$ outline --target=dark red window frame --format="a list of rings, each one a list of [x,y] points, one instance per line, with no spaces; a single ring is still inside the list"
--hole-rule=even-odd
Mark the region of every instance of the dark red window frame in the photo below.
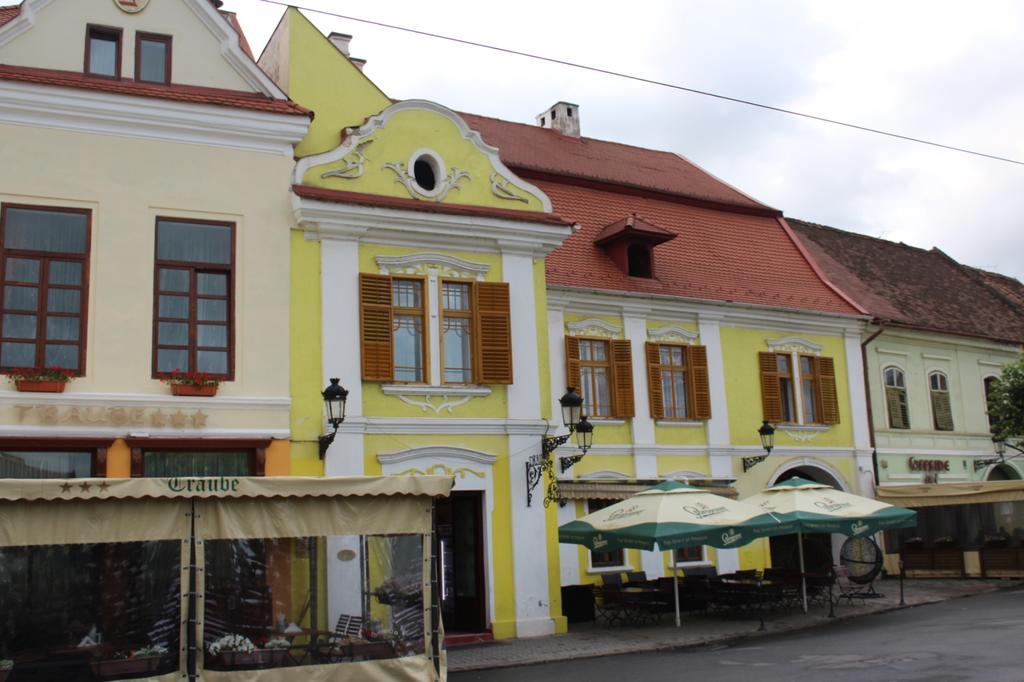
[[[142,82],[164,84],[171,84],[172,62],[172,36],[168,35],[140,32],[137,31],[135,45],[135,80]],[[165,46],[165,52],[164,75],[163,80],[159,81],[143,80],[141,76],[142,72],[142,41],[163,43]]]
[[[0,450],[47,452],[86,452],[91,454],[91,477],[98,478],[105,478],[107,471],[107,452],[114,440],[110,438],[48,438],[26,437],[5,437],[0,439]]]
[[[220,452],[234,452],[247,451],[249,455],[249,476],[265,477],[266,450],[272,442],[270,438],[260,439],[161,438],[127,438],[126,442],[131,452],[131,478],[145,477],[144,458],[145,451]]]
[[[189,372],[198,371],[197,359],[199,350],[224,351],[227,355],[227,372],[211,374],[227,381],[234,380],[235,332],[235,295],[236,225],[230,222],[211,221],[163,216],[156,219],[154,246],[154,281],[152,347],[152,376],[157,379],[163,372],[158,369],[158,349],[188,350]],[[162,221],[231,228],[231,262],[227,264],[165,260],[159,260],[159,226]],[[159,343],[159,323],[182,323],[182,318],[162,318],[159,314],[160,295],[184,296],[181,291],[160,290],[160,268],[189,271],[189,291],[188,346]],[[198,347],[198,301],[200,299],[227,300],[227,347]],[[197,284],[199,274],[227,274],[227,294],[222,296],[210,294],[199,295]]]
[[[123,30],[122,28],[89,24],[87,27],[85,43],[84,73],[92,77],[120,79],[122,71]],[[91,73],[91,41],[94,36],[116,40],[115,75],[111,75]]]
[[[61,341],[55,345],[78,345],[78,366],[74,376],[85,376],[86,358],[89,282],[89,266],[91,250],[91,210],[64,207],[5,203],[0,206],[0,342],[34,343],[36,347],[34,367],[45,367],[46,321],[48,317],[74,317],[77,313],[51,313],[46,310],[49,289],[80,289],[79,322],[79,337],[76,343]],[[84,253],[80,254],[5,248],[8,209],[34,210],[80,214],[86,216],[86,240]],[[8,284],[38,288],[37,308],[35,312],[16,310],[7,311],[5,303],[4,290]],[[36,339],[9,338],[5,336],[2,324],[4,313],[17,314],[34,314],[36,318]],[[54,285],[49,283],[49,273],[50,261],[78,261],[82,267],[81,286],[60,284]],[[39,274],[37,283],[8,280],[7,261],[9,257],[35,260],[39,262]]]

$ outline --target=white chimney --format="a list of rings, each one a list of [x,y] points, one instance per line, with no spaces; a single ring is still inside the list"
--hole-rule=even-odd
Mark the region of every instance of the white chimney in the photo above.
[[[350,57],[350,62],[357,68],[361,71],[363,71],[367,60],[366,59]]]
[[[579,107],[575,104],[560,101],[541,114],[536,117],[537,124],[544,128],[554,129],[567,136],[580,137]]]
[[[349,44],[352,39],[352,35],[334,32],[333,32],[327,37],[334,46],[347,57],[349,56]]]

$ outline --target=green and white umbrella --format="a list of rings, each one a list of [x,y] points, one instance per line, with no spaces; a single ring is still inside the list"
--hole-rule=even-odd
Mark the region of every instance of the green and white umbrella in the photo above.
[[[803,533],[838,533],[854,537],[867,536],[886,529],[912,526],[916,525],[916,511],[893,506],[877,500],[840,491],[830,486],[797,477],[779,483],[743,500],[778,519],[781,525],[769,531],[769,535],[797,533],[805,613],[807,605],[802,538]]]
[[[690,546],[709,545],[719,548],[735,548],[746,544],[759,537],[777,534],[770,531],[781,525],[772,515],[750,505],[708,492],[702,489],[673,481],[666,481],[620,502],[559,527],[559,542],[583,545],[594,551],[609,551],[621,549],[635,549],[667,551]],[[679,626],[678,577],[675,578],[676,622]]]

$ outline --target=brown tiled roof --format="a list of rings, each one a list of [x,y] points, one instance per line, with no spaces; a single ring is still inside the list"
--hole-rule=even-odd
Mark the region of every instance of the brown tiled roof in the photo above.
[[[633,213],[604,227],[595,237],[595,243],[600,246],[615,240],[631,235],[635,235],[643,238],[650,243],[659,244],[675,238],[676,234],[652,224]]]
[[[254,110],[274,113],[309,116],[311,112],[287,99],[275,99],[256,93],[178,84],[166,85],[136,82],[130,79],[113,79],[93,77],[82,73],[18,66],[0,65],[0,80],[5,80],[100,91],[111,93]]]
[[[498,218],[528,222],[536,222],[568,227],[573,223],[553,213],[544,213],[481,207],[459,204],[440,203],[409,198],[394,197],[299,185],[293,185],[292,189],[299,196],[311,199],[339,203],[346,203],[412,211]]]
[[[1017,279],[997,273],[967,266],[963,266],[965,270],[1001,295],[1008,303],[1016,308],[1020,314],[1024,316],[1024,285]]]
[[[787,220],[829,279],[882,323],[1017,343],[1024,341],[1024,314],[990,286],[938,249],[926,250],[800,220]]]
[[[237,18],[236,13],[224,10],[219,10],[219,12],[236,32],[239,37],[240,48],[247,56],[255,62],[255,58],[242,28]]]
[[[471,128],[479,132],[487,143],[499,148],[502,160],[516,171],[528,170],[540,173],[572,177],[682,196],[698,200],[770,211],[775,210],[749,197],[676,154],[583,137],[578,138],[565,135],[555,130],[471,114],[460,114]]]
[[[549,196],[557,213],[578,222],[582,227],[546,258],[547,280],[552,285],[731,302],[852,315],[862,313],[822,280],[777,217],[695,206],[666,197],[643,197],[609,188],[585,187],[572,183],[546,179],[536,182]],[[617,267],[594,239],[611,221],[634,213],[678,237],[654,248],[655,278],[630,277]]]
[[[15,18],[20,12],[20,5],[16,5],[12,6],[0,6],[0,26]]]

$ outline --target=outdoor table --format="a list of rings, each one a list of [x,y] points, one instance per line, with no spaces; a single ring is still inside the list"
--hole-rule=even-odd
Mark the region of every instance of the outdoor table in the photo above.
[[[649,622],[655,622],[663,611],[671,606],[670,602],[664,601],[662,591],[656,587],[638,586],[625,586],[620,589],[627,619],[634,623]]]

